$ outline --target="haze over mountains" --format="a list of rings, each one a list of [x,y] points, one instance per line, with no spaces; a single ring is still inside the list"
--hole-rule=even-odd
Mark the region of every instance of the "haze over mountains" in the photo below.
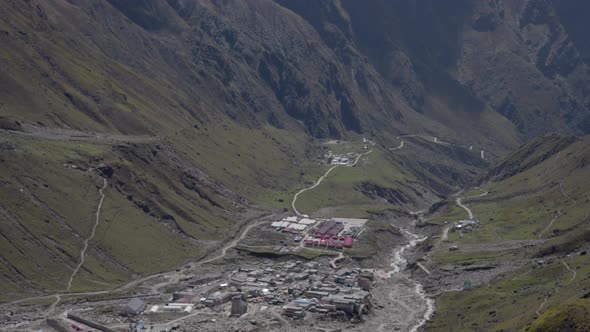
[[[78,263],[83,240],[93,231],[98,190],[108,180],[103,216],[85,262],[69,290],[86,291],[113,288],[137,277],[170,269],[213,252],[255,218],[289,211],[293,193],[316,180],[325,171],[318,162],[329,148],[322,144],[329,140],[358,141],[364,137],[374,144],[373,175],[344,181],[366,205],[388,206],[368,214],[406,216],[408,211],[421,210],[471,184],[498,183],[503,186],[533,167],[542,168],[561,151],[580,164],[570,170],[578,180],[584,177],[586,151],[576,137],[590,134],[590,42],[588,38],[590,6],[586,1],[534,0],[398,0],[234,0],[8,0],[0,2],[0,277],[0,300],[5,301],[66,289],[66,281]],[[429,139],[407,139],[408,152],[390,153],[407,135],[421,135]],[[575,192],[583,194],[590,184],[582,182]],[[345,203],[332,201],[331,209],[342,208]],[[565,136],[538,137],[550,132]]]

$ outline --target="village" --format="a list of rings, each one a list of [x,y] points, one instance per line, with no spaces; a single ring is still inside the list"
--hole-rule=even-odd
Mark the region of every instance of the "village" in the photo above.
[[[346,166],[350,167],[354,165],[360,153],[351,152],[341,153],[336,153],[330,150],[324,155],[324,164],[334,166]],[[362,149],[365,151],[369,149],[369,145],[374,145],[373,142],[363,137],[362,142]],[[335,142],[329,142],[335,144],[341,144],[337,141]]]
[[[139,296],[111,302],[109,310],[89,307],[82,310],[71,310],[60,320],[52,320],[53,328],[59,327],[65,331],[88,331],[89,327],[102,331],[169,331],[178,329],[182,320],[199,315],[210,317],[207,322],[225,317],[255,317],[257,313],[269,312],[294,321],[323,316],[341,320],[343,316],[350,321],[361,321],[373,306],[370,290],[374,281],[373,272],[356,267],[337,267],[335,259],[302,260],[287,255],[284,259],[254,259],[208,276],[206,272],[200,276],[185,273],[174,282],[168,283],[166,288],[177,290],[158,296]],[[367,220],[346,218],[314,219],[305,215],[287,217],[265,223],[261,227],[280,235],[290,237],[295,251],[304,248],[308,250],[332,251],[335,257],[341,256],[344,249],[353,247],[356,239],[362,235]],[[287,246],[275,246],[278,253]],[[158,290],[157,284],[153,289]]]
[[[337,167],[355,167],[360,159],[372,152],[363,144],[364,153],[328,153],[322,155],[324,165],[330,166],[318,180],[295,193],[291,205],[291,213],[288,209],[251,220],[221,247],[215,248],[218,254],[188,262],[172,271],[157,273],[127,284],[114,291],[100,291],[93,293],[94,297],[83,299],[72,294],[66,302],[60,295],[46,296],[51,302],[44,304],[48,313],[54,312],[57,305],[61,302],[61,314],[40,318],[25,306],[19,307],[0,320],[22,320],[40,324],[40,330],[73,331],[206,331],[288,331],[299,330],[328,331],[359,330],[364,326],[379,327],[400,323],[406,318],[400,315],[384,316],[383,311],[397,311],[397,300],[391,301],[392,297],[406,299],[410,319],[420,326],[424,324],[419,315],[425,307],[424,317],[434,312],[434,304],[420,284],[403,277],[396,276],[409,264],[404,252],[427,240],[428,236],[420,236],[407,230],[397,231],[390,225],[381,221],[328,215],[342,212],[319,213],[311,216],[298,211],[296,204],[299,195],[318,186]],[[470,210],[457,197],[456,204],[467,210],[469,219],[446,222],[440,242],[448,240],[449,231],[461,236],[478,230],[480,221],[474,218]],[[363,262],[363,258],[375,253],[374,243],[378,231],[395,250],[388,255],[392,260]],[[415,268],[429,276],[430,270],[417,260]],[[421,211],[409,214],[414,218],[413,224],[422,223]],[[407,243],[400,246],[397,241],[405,232]],[[462,250],[456,245],[449,245],[448,251]],[[471,281],[458,289],[471,288]]]
[[[354,260],[338,266],[345,259],[347,251],[353,249],[365,231],[368,219],[334,217],[328,218],[313,218],[298,211],[295,204],[298,195],[317,186],[335,167],[354,167],[360,158],[370,152],[336,154],[330,151],[325,155],[324,163],[333,166],[315,184],[300,191],[294,196],[292,207],[295,215],[277,215],[252,223],[233,244],[228,245],[232,252],[204,262],[186,264],[175,271],[165,272],[150,278],[118,297],[78,302],[74,301],[63,314],[46,320],[47,326],[56,331],[193,331],[221,331],[224,323],[246,321],[253,325],[303,322],[325,322],[329,327],[360,322],[373,310],[374,302],[371,290],[376,281],[373,269],[362,269]],[[221,257],[225,262],[213,263]]]

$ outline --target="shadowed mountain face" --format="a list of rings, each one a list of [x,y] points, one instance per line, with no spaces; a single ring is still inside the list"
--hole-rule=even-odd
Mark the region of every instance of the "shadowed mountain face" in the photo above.
[[[308,2],[286,0],[260,1],[137,0],[76,1],[53,0],[3,3],[2,41],[6,46],[0,58],[4,68],[0,76],[3,100],[2,114],[51,125],[135,133],[156,133],[189,121],[203,121],[221,116],[251,128],[268,123],[278,128],[302,129],[313,137],[341,137],[349,132],[366,133],[461,130],[475,136],[483,130],[506,146],[514,146],[516,134],[527,137],[549,130],[586,132],[590,130],[588,48],[585,37],[585,2],[515,1],[455,1],[450,4],[431,0],[409,1],[345,1],[327,0]]]
[[[539,134],[549,129],[587,133],[590,116],[588,87],[589,79],[587,38],[583,37],[588,25],[584,18],[589,6],[582,1],[460,1],[446,2],[425,0],[415,1],[318,1],[311,5],[297,1],[279,0],[278,2],[306,18],[320,33],[328,45],[343,52],[354,49],[367,56],[371,64],[389,84],[402,94],[407,103],[417,111],[441,120],[441,110],[475,112],[489,108],[511,121],[518,130],[527,136]]]
[[[196,1],[86,1],[72,2],[54,0],[22,4],[15,2],[1,4],[6,17],[2,24],[3,43],[8,46],[3,53],[4,70],[1,76],[6,101],[3,114],[48,125],[113,130],[125,133],[157,133],[189,122],[210,121],[219,116],[252,129],[268,123],[276,127],[308,132],[312,137],[341,137],[347,133],[389,128],[396,124],[398,128],[417,118],[407,106],[395,100],[397,96],[368,64],[358,59],[354,64],[342,64],[310,25],[285,9],[270,1],[220,2]],[[22,105],[19,99],[29,99],[28,105]],[[404,112],[409,114],[407,120],[401,122]],[[27,112],[14,112],[19,108],[26,108]],[[38,84],[29,84],[31,76]]]

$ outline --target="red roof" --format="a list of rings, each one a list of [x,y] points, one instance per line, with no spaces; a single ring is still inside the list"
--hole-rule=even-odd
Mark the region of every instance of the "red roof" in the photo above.
[[[342,246],[348,247],[352,247],[353,245],[353,238],[349,236],[345,237],[345,238]]]

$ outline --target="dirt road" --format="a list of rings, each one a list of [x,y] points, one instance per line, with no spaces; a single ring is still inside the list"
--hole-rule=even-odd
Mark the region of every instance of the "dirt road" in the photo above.
[[[72,273],[68,282],[66,290],[68,291],[71,289],[71,285],[75,277],[84,263],[85,261],[85,254],[88,248],[89,243],[94,237],[98,226],[100,222],[100,215],[105,196],[103,192],[106,188],[108,184],[106,178],[103,178],[103,187],[98,191],[101,197],[95,215],[95,222],[89,237],[84,240],[84,244],[82,249],[80,253],[80,260],[78,264]]]
[[[477,198],[485,196],[489,194],[490,193],[480,188],[473,188],[482,191],[482,194],[473,196],[465,197],[460,197],[456,198],[456,204],[467,212],[469,220],[474,218],[474,216],[472,212],[471,209],[462,203],[463,198],[464,199],[468,199]]]
[[[245,238],[251,229],[260,225],[264,223],[264,220],[256,223],[250,224],[243,229],[242,233],[231,241],[221,248],[220,253],[216,256],[197,262],[189,263],[188,266],[189,266],[188,270],[194,269],[204,264],[210,263],[217,260],[221,259],[227,255],[227,251],[237,246],[240,241]],[[184,271],[173,271],[162,274],[161,273],[161,277],[167,278],[168,280],[154,285],[150,287],[152,294],[159,294],[161,289],[167,286],[173,285],[178,283],[181,278],[185,277]]]
[[[160,139],[156,136],[138,135],[125,135],[105,133],[81,131],[77,130],[61,128],[42,127],[28,124],[22,124],[23,131],[16,131],[0,129],[0,132],[8,135],[15,136],[26,137],[36,139],[59,141],[72,141],[102,143],[112,144],[121,143],[146,143],[158,141]]]
[[[392,148],[388,149],[391,151],[394,150],[398,150],[403,148],[404,146],[405,141],[402,140],[399,146],[397,147]]]
[[[234,248],[238,243],[240,241],[245,238],[251,229],[260,225],[264,223],[264,221],[260,221],[256,223],[250,224],[243,229],[242,233],[227,244],[222,248],[220,254],[214,257],[207,259],[194,263],[192,263],[196,266],[206,264],[222,258],[226,256],[228,250]]]
[[[297,200],[300,195],[305,192],[313,189],[320,185],[327,176],[335,169],[339,167],[352,167],[356,166],[361,157],[365,156],[374,151],[372,149],[364,153],[359,154],[352,165],[348,166],[338,165],[333,166],[327,170],[325,174],[321,176],[315,184],[307,188],[302,189],[294,195],[291,205],[294,213],[299,216],[303,215],[297,210],[296,205]]]
[[[556,220],[562,215],[563,211],[562,209],[561,209],[557,211],[553,218],[543,230],[539,233],[538,238],[540,239],[546,231],[550,229]]]
[[[68,296],[90,296],[120,293],[130,289],[150,280],[167,275],[169,272],[164,272],[155,274],[131,281],[117,288],[111,290],[107,290],[84,292],[66,292],[30,297],[0,304],[0,308],[26,302]],[[221,253],[218,255],[198,262],[190,267],[208,263],[224,257],[229,249],[235,247],[240,240],[243,239],[252,228],[262,223],[262,221],[254,224],[250,224],[241,230],[241,234],[227,244],[221,249]]]
[[[337,256],[331,260],[330,261],[330,265],[333,269],[337,269],[338,268],[336,264],[341,260],[344,259],[344,254],[341,252],[339,252]]]
[[[325,178],[326,177],[335,169],[342,166],[336,165],[327,170],[327,172],[318,179],[315,184],[307,188],[305,188],[301,190],[295,194],[293,199],[291,205],[292,208],[294,213],[299,216],[303,215],[297,210],[296,205],[297,200],[299,196],[300,195],[305,192],[313,189],[320,185]]]

